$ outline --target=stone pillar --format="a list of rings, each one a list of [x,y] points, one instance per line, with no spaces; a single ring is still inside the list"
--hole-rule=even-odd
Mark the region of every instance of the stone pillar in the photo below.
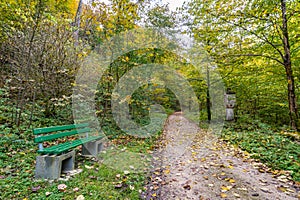
[[[226,111],[226,115],[225,120],[228,121],[233,121],[234,119],[234,109],[236,102],[236,96],[234,92],[229,89],[231,88],[228,88],[227,91],[224,96],[224,100]]]
[[[51,180],[60,178],[61,172],[64,171],[70,171],[74,170],[75,160],[75,152],[73,149],[73,151],[60,155],[43,155],[37,156],[36,161],[36,165],[35,178],[38,179],[38,178],[49,179]]]
[[[97,157],[97,156],[102,149],[102,145],[103,141],[101,140],[94,140],[96,141],[89,142],[82,145],[82,155],[85,156],[93,156]]]

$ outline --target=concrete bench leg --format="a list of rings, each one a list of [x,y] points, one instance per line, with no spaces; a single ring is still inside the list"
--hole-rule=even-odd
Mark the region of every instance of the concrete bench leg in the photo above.
[[[35,178],[38,178],[51,179],[51,180],[60,178],[61,172],[64,171],[69,171],[74,170],[75,160],[75,151],[72,151],[65,154],[59,155],[45,155],[37,156],[36,161],[36,165]]]
[[[85,156],[97,156],[102,149],[102,142],[101,140],[97,140],[95,141],[89,142],[83,145],[82,146],[82,155]]]

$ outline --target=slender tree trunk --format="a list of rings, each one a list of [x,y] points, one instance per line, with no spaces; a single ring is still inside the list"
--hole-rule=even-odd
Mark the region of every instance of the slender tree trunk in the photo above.
[[[82,0],[79,0],[78,6],[74,22],[74,26],[76,27],[75,33],[74,31],[75,46],[77,46],[79,41],[79,31],[81,22],[82,6],[82,2],[83,4]]]
[[[293,74],[291,58],[290,49],[289,38],[288,29],[288,25],[286,13],[286,0],[281,0],[282,20],[282,28],[283,38],[284,52],[284,56],[283,61],[286,72],[287,79],[288,83],[288,94],[289,110],[290,122],[293,129],[297,130],[297,122],[299,118],[297,106],[297,102],[295,92],[295,87]]]
[[[207,91],[206,102],[207,112],[208,122],[212,121],[211,120],[211,109],[210,94],[210,75],[209,66],[206,67],[207,83]]]
[[[32,90],[33,92],[33,96],[31,108],[30,115],[29,124],[28,122],[28,127],[26,128],[30,128],[31,125],[33,120],[33,115],[35,108],[35,106],[36,92],[34,88]]]

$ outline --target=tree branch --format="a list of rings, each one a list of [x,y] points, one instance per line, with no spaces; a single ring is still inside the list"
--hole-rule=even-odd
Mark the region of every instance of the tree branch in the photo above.
[[[275,61],[281,64],[282,65],[284,65],[284,63],[278,59],[277,58],[273,58],[273,57],[261,54],[235,54],[233,55],[229,55],[227,56],[238,57],[264,57]]]

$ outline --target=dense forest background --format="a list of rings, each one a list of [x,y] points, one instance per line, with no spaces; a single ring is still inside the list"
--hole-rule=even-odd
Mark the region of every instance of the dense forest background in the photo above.
[[[156,132],[152,137],[134,137],[121,130],[115,121],[112,100],[115,89],[131,71],[143,65],[149,66],[166,66],[178,74],[178,84],[165,73],[152,72],[177,86],[176,91],[154,78],[146,83],[143,79],[149,72],[131,77],[133,81],[140,79],[142,84],[132,93],[120,101],[129,106],[130,120],[143,127],[152,126],[151,105],[160,104],[168,115],[185,108],[192,113],[197,111],[189,105],[192,99],[186,98],[181,103],[179,97],[189,97],[187,87],[180,87],[186,81],[196,97],[196,101],[199,112],[200,127],[209,134],[216,133],[208,128],[225,119],[224,93],[230,89],[236,96],[235,116],[233,121],[222,123],[219,139],[230,146],[232,154],[253,159],[251,162],[262,162],[256,173],[269,173],[275,178],[282,179],[276,190],[289,193],[282,183],[288,184],[299,192],[300,170],[300,122],[298,106],[300,101],[300,2],[296,0],[189,0],[175,11],[159,0],[109,0],[105,2],[94,0],[0,0],[0,7],[0,199],[82,199],[83,195],[91,199],[139,199],[147,181],[152,179],[144,172],[130,173],[91,159],[76,156],[76,166],[83,171],[68,181],[57,181],[35,180],[34,174],[38,145],[34,143],[33,128],[62,125],[76,123],[74,108],[74,91],[82,86],[76,81],[80,70],[85,70],[87,61],[97,54],[108,60],[102,77],[98,77],[95,89],[88,91],[92,99],[92,109],[78,111],[84,114],[90,112],[116,150],[127,155],[142,154],[146,161],[156,148],[164,145],[163,134],[153,126]],[[117,36],[128,33],[135,30],[141,30],[140,37],[135,40],[122,40],[130,46],[147,39],[146,43],[162,41],[158,46],[167,48],[159,48],[143,46],[116,56],[117,52],[122,52],[122,45]],[[135,170],[131,165],[123,165],[124,155],[110,157],[119,161],[114,163]],[[154,31],[155,35],[151,37],[144,37],[143,33],[145,29]],[[191,149],[204,146],[199,135],[195,144]],[[90,76],[84,76],[87,80],[95,78],[95,74],[91,67]],[[205,157],[200,158],[194,162],[205,164]],[[221,97],[216,109],[215,96]],[[198,63],[193,63],[189,56],[195,57]],[[154,174],[163,173],[163,169],[158,169]],[[205,148],[215,148],[211,144]],[[81,153],[79,146],[75,152]],[[165,122],[159,118],[159,124]],[[185,38],[191,39],[187,44]],[[68,188],[59,189],[61,185]],[[110,44],[106,41],[117,41]],[[131,84],[123,84],[129,88]],[[151,196],[156,198],[157,192]],[[43,146],[50,146],[47,142]]]
[[[65,1],[39,0],[17,1],[5,0],[0,2],[0,58],[1,76],[0,83],[1,107],[1,131],[10,132],[17,129],[21,132],[31,127],[59,124],[72,123],[72,90],[77,72],[84,60],[92,51],[101,52],[100,45],[116,34],[141,27],[154,29],[166,37],[171,37],[171,33],[190,35],[194,41],[194,49],[201,46],[213,60],[224,82],[225,88],[229,88],[236,93],[237,105],[235,109],[235,116],[237,121],[249,123],[260,121],[275,127],[290,128],[296,130],[299,125],[299,116],[297,108],[299,92],[300,64],[299,26],[300,3],[296,1],[265,1],[255,0],[247,2],[212,0],[201,1],[195,0],[186,3],[175,11],[169,10],[168,6],[159,2],[147,1],[112,0],[107,3],[72,0]],[[209,86],[205,76],[196,73],[183,58],[166,51],[148,48],[126,54],[111,62],[109,69],[99,83],[96,102],[97,115],[104,130],[113,132],[116,127],[111,116],[110,104],[112,91],[115,85],[124,74],[138,64],[147,63],[166,63],[172,61],[175,69],[186,76],[197,95],[203,120],[208,120],[209,98],[207,91]],[[174,93],[165,87],[151,83],[141,87],[133,96],[130,109],[138,123],[148,123],[149,106],[155,102],[163,105],[169,114],[180,109]]]

